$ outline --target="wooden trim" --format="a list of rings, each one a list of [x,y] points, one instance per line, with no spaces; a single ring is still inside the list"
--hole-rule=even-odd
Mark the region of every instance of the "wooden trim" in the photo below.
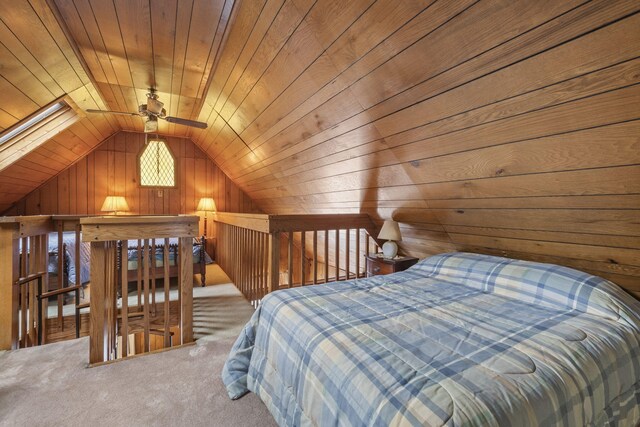
[[[217,212],[213,217],[214,221],[220,223],[249,229],[265,233],[269,233],[269,222],[270,216],[262,214],[249,214],[237,213]]]
[[[155,217],[149,216],[115,216],[82,218],[81,221],[84,242],[134,239],[140,239],[172,237],[195,237],[198,232],[199,216],[159,216]]]

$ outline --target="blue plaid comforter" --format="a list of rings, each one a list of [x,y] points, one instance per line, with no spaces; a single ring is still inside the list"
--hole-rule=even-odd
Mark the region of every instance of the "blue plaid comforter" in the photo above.
[[[266,297],[238,338],[223,369],[223,379],[232,400],[253,390],[264,402],[280,425],[351,426],[431,425],[500,426],[537,426],[636,425],[640,418],[640,304],[615,285],[600,278],[563,267],[467,253],[436,255],[401,273],[355,281],[277,291]]]

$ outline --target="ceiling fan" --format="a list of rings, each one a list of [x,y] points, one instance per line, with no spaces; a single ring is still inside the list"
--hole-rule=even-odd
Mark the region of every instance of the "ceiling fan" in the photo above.
[[[149,133],[156,132],[158,128],[158,118],[172,123],[204,129],[208,127],[206,123],[176,117],[166,116],[166,111],[163,107],[165,104],[158,100],[158,96],[154,88],[149,88],[150,92],[147,95],[147,103],[139,106],[137,113],[124,112],[107,110],[87,109],[86,112],[91,113],[104,113],[143,117],[147,118],[144,129],[144,133]]]

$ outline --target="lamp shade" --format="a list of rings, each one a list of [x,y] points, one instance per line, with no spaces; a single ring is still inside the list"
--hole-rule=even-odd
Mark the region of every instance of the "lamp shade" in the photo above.
[[[122,196],[107,196],[101,208],[101,211],[108,212],[116,212],[129,211],[129,208],[125,198]]]
[[[216,207],[215,202],[213,198],[201,198],[197,207],[197,211],[209,211],[214,212],[216,211]]]
[[[385,220],[381,230],[378,236],[378,239],[385,240],[397,241],[401,241],[401,235],[398,223],[392,220]]]

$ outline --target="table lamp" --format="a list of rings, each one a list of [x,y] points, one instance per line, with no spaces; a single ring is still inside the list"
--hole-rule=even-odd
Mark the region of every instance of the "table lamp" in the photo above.
[[[398,223],[392,220],[385,220],[381,230],[378,236],[378,239],[387,240],[382,247],[383,253],[385,258],[393,258],[397,255],[398,251],[398,247],[395,241],[401,241],[401,235]]]
[[[107,196],[101,208],[101,211],[106,212],[113,212],[115,216],[119,212],[125,212],[130,210],[127,203],[125,197],[121,196]]]
[[[216,212],[216,207],[215,202],[213,198],[201,198],[197,207],[197,211],[202,211],[205,213],[204,218],[204,238],[207,234],[207,212]]]

